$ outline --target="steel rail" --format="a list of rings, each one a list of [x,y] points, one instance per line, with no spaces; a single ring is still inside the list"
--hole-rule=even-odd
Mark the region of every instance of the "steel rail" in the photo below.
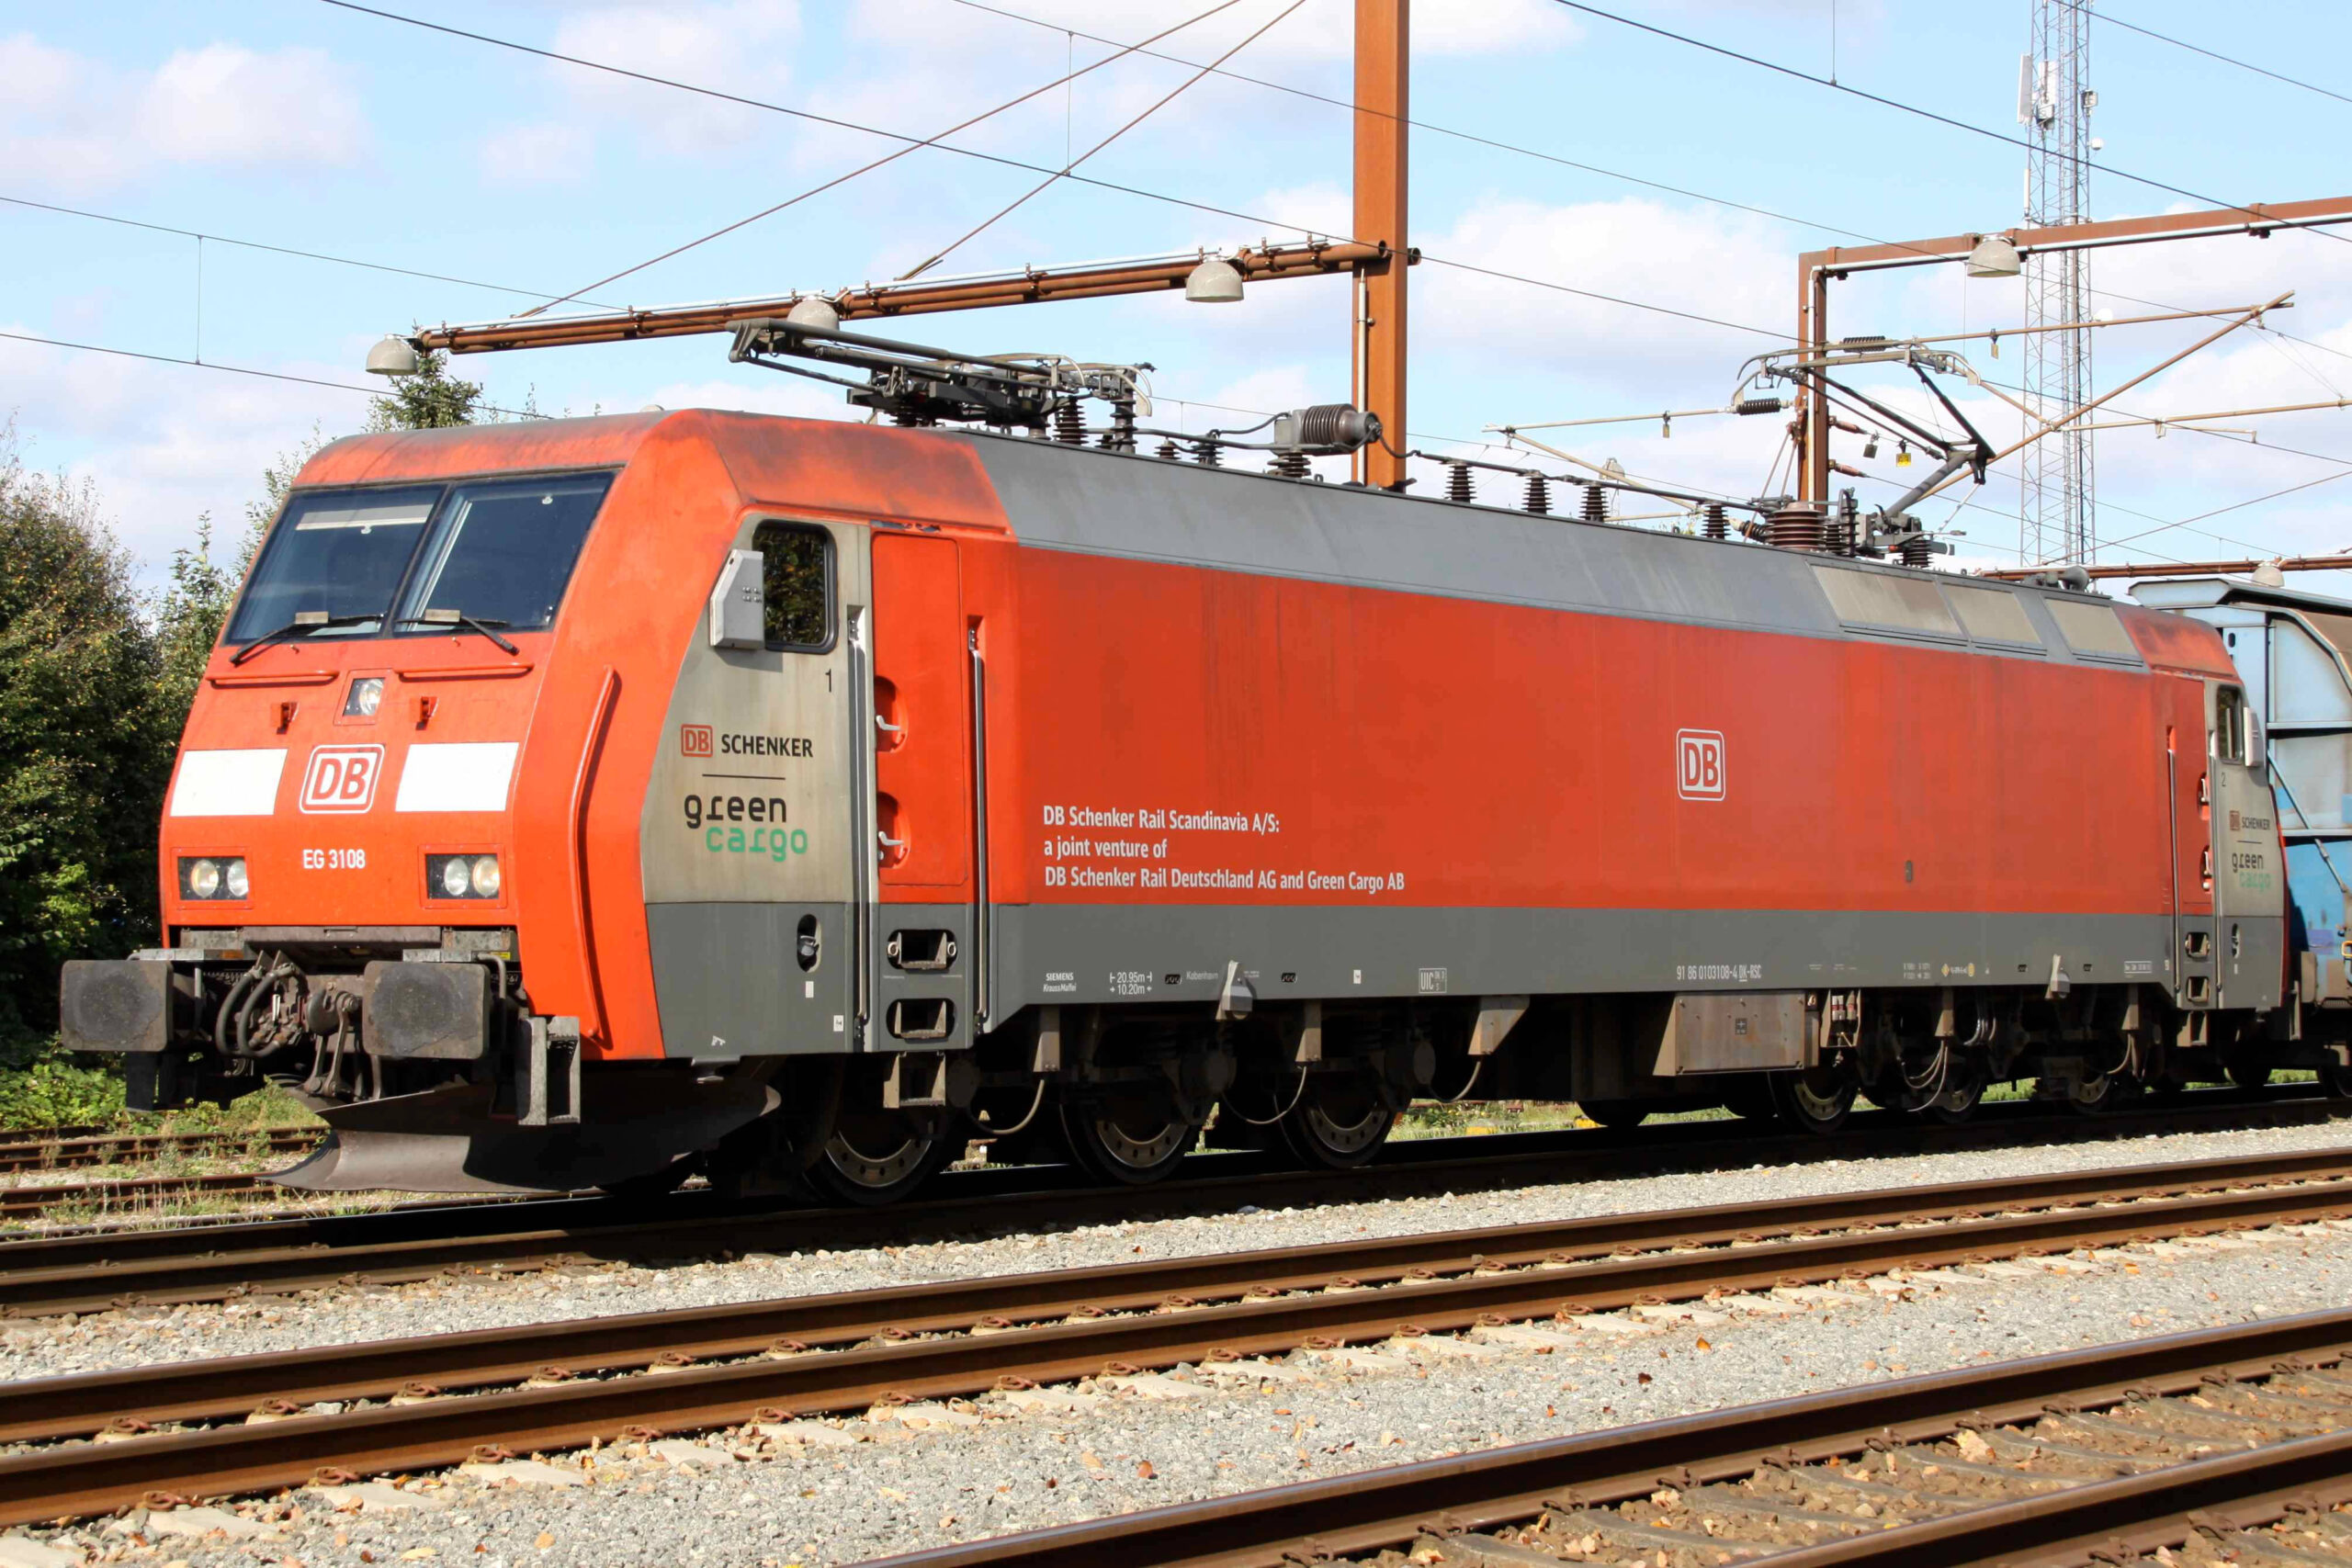
[[[1695,1235],[1722,1235],[1726,1245],[1565,1263],[1550,1256],[1560,1235],[1585,1227],[1592,1247],[1648,1215],[1520,1228],[1521,1249],[1460,1256],[1461,1236],[1370,1243],[1390,1284],[1363,1289],[1364,1247],[1319,1247],[1312,1268],[1293,1254],[1239,1255],[1101,1270],[806,1300],[701,1314],[802,1314],[810,1330],[779,1357],[680,1367],[669,1375],[560,1381],[545,1386],[210,1428],[50,1448],[0,1460],[0,1524],[106,1511],[155,1491],[218,1495],[298,1484],[323,1468],[378,1472],[457,1464],[483,1449],[520,1450],[580,1445],[617,1434],[695,1430],[865,1406],[880,1399],[971,1396],[1011,1376],[1040,1382],[1357,1343],[1709,1293],[1810,1284],[1904,1266],[1931,1268],[2262,1224],[2352,1215],[2352,1185],[2317,1182],[1980,1220],[1960,1220],[1740,1245],[1736,1229],[1652,1235],[1652,1247],[1693,1247]],[[1228,1292],[1250,1280],[1302,1292],[1208,1305],[1168,1301],[1169,1285],[1187,1269]],[[1402,1258],[1429,1244],[1452,1245],[1469,1274],[1419,1280]],[[1905,1214],[1934,1190],[1874,1194],[1881,1214]],[[15,1390],[25,1411],[73,1380],[47,1380]],[[877,1325],[871,1305],[877,1295],[894,1308],[933,1308]],[[888,1342],[892,1335],[978,1326],[998,1331]],[[981,1303],[1009,1307],[995,1324],[973,1322]],[[1069,1321],[1018,1327],[1015,1319],[1066,1313]],[[830,1353],[803,1353],[810,1341],[857,1345]],[[1968,1183],[1973,1193],[2017,1183]]]
[[[2337,1310],[1907,1378],[1373,1471],[892,1557],[888,1568],[969,1568],[1017,1562],[1026,1568],[1268,1568],[1400,1548],[1435,1527],[1455,1533],[1517,1524],[1555,1506],[1589,1506],[1645,1495],[1657,1488],[1737,1481],[1770,1464],[1810,1463],[1863,1453],[1876,1445],[1938,1441],[1961,1429],[2037,1420],[2060,1400],[2090,1410],[2141,1393],[2194,1393],[2208,1377],[2267,1377],[2290,1359],[2341,1360],[2352,1351],[2352,1310]],[[1781,1554],[1753,1553],[1779,1568],[1821,1568],[1860,1562],[1909,1565],[1974,1562],[1992,1555],[2020,1563],[2083,1534],[2105,1539],[2157,1511],[2213,1506],[2226,1496],[2246,1509],[2285,1506],[2278,1493],[2308,1492],[2313,1479],[2342,1477],[2348,1461],[2340,1438],[2276,1445],[2208,1462],[2155,1470],[2140,1489],[2108,1482],[1974,1513],[2011,1531],[1994,1543],[1953,1544],[1967,1513]]]
[[[112,1208],[152,1201],[207,1196],[230,1196],[253,1193],[282,1196],[285,1190],[270,1184],[266,1177],[250,1173],[218,1174],[138,1178],[109,1181],[0,1188],[0,1219],[20,1219],[39,1215],[70,1203]]]
[[[2216,1508],[2267,1520],[2283,1517],[2292,1502],[2330,1506],[2352,1498],[2352,1431],[2337,1431],[2063,1490],[2041,1496],[1969,1509],[1939,1519],[1758,1558],[1777,1568],[1954,1568],[1996,1561],[2006,1567],[2124,1560],[2125,1554],[2179,1545],[2198,1529],[2197,1516]]]
[[[993,1233],[1010,1225],[1227,1212],[1236,1205],[1337,1202],[1771,1161],[1849,1158],[1866,1152],[1913,1154],[2192,1129],[2331,1121],[2352,1115],[2352,1101],[2214,1091],[2211,1102],[2095,1119],[2047,1118],[2018,1111],[1954,1128],[1926,1128],[1897,1115],[1828,1140],[1786,1131],[1758,1134],[1739,1123],[1706,1122],[1627,1133],[1582,1132],[1396,1145],[1369,1169],[1342,1172],[1283,1171],[1257,1156],[1212,1156],[1200,1162],[1218,1173],[1171,1181],[1140,1193],[1126,1189],[1071,1190],[1069,1172],[1031,1167],[958,1174],[929,1201],[906,1210],[749,1211],[696,1192],[673,1196],[656,1210],[593,1198],[421,1206],[361,1216],[319,1216],[184,1229],[107,1232],[0,1243],[0,1315],[17,1316],[229,1299],[255,1291],[288,1291],[345,1282],[397,1283],[471,1269],[533,1269],[589,1262],[738,1254],[747,1250],[871,1244],[926,1235]]]
[[[0,1174],[82,1168],[96,1165],[148,1160],[169,1155],[237,1154],[249,1152],[271,1155],[307,1153],[324,1136],[324,1128],[282,1128],[236,1132],[177,1134],[107,1134],[86,1129],[63,1130],[61,1134],[0,1143]]]
[[[2060,1174],[1425,1234],[584,1319],[62,1376],[0,1384],[0,1443],[88,1436],[126,1416],[149,1424],[240,1418],[258,1407],[386,1398],[421,1382],[447,1392],[521,1382],[555,1369],[566,1376],[632,1371],[679,1360],[760,1355],[782,1340],[819,1348],[1063,1318],[1074,1313],[1151,1311],[1167,1303],[1327,1288],[1337,1280],[1375,1286],[1420,1276],[1580,1263],[1634,1247],[1647,1253],[1751,1244],[1805,1228],[1914,1224],[2042,1207],[2138,1201],[2264,1182],[2345,1181],[2331,1201],[2352,1211],[2352,1152],[2320,1152]],[[2183,1216],[2133,1209],[2141,1222]],[[2278,1188],[2257,1189],[2251,1195],[2275,1201]],[[1683,1278],[1675,1293],[1697,1293]]]

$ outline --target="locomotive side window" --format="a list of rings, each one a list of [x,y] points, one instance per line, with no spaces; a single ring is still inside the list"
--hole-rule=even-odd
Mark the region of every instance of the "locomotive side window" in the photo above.
[[[772,649],[823,651],[833,642],[832,545],[830,535],[819,528],[775,522],[762,523],[754,534],[754,547],[762,556],[766,647]]]
[[[2240,764],[2246,764],[2251,757],[2249,714],[2243,690],[2224,685],[2216,691],[2215,751],[2220,760]]]
[[[390,490],[317,491],[295,495],[267,542],[227,630],[225,643],[244,643],[291,625],[298,615],[325,614],[329,621],[306,636],[368,636],[379,631],[390,600],[415,550],[441,491],[439,485]]]
[[[453,490],[403,602],[400,620],[413,626],[428,610],[456,611],[484,625],[526,630],[545,628],[553,619],[584,540],[612,481],[608,473],[547,479],[468,484]]]

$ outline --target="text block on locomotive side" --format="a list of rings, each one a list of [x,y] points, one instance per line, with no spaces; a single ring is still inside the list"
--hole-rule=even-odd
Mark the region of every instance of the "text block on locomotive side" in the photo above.
[[[1691,729],[1678,730],[1676,742],[1678,793],[1683,799],[1713,801],[1726,798],[1725,742],[1721,732]]]

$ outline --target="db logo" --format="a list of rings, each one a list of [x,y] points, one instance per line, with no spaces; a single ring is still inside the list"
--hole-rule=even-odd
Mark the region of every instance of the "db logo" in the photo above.
[[[1682,798],[1695,800],[1722,800],[1726,796],[1725,740],[1720,732],[1685,729],[1676,735],[1678,793]]]
[[[683,756],[708,758],[714,756],[714,730],[708,725],[682,725],[680,734],[681,751]]]
[[[372,805],[383,758],[383,748],[379,745],[314,748],[308,764],[299,802],[303,814],[352,814],[367,812]]]

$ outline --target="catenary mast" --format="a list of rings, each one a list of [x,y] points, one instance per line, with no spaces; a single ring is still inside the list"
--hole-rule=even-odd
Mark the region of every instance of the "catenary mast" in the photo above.
[[[2018,115],[2031,146],[2027,167],[2025,220],[2032,228],[2087,220],[2087,161],[2092,146],[2087,124],[2097,96],[2085,86],[2091,0],[2032,0],[2030,49],[2020,63]],[[2021,559],[2026,563],[2088,563],[2095,552],[2093,436],[2086,430],[2069,427],[2029,446],[2023,456],[2020,536]],[[2092,398],[2089,329],[2027,333],[2025,389],[2028,405],[2045,419],[2058,419]],[[2088,321],[2088,253],[2070,251],[2030,254],[2024,263],[2029,327]]]

